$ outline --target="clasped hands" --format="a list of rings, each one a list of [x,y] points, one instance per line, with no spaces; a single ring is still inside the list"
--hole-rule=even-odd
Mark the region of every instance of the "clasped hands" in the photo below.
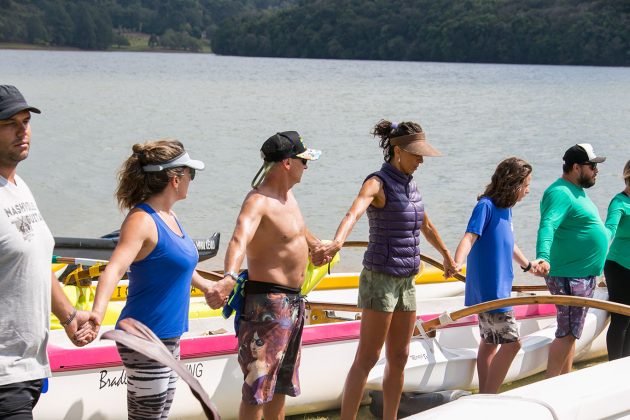
[[[321,266],[330,262],[339,251],[341,247],[340,243],[336,241],[326,242],[319,241],[315,246],[311,247],[310,251],[310,255],[311,261],[315,266]]]
[[[99,325],[95,324],[91,319],[91,312],[82,310],[80,310],[69,324],[64,326],[64,329],[68,337],[76,347],[82,347],[92,342],[98,336]]]
[[[543,277],[548,276],[550,269],[550,263],[542,259],[537,259],[532,261],[531,262],[531,268],[528,272],[534,275],[539,277]]]

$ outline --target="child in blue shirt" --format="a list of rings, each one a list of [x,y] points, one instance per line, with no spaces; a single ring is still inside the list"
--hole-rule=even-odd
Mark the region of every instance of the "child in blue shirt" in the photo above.
[[[469,220],[466,232],[458,245],[454,259],[459,270],[467,257],[467,267],[465,297],[465,304],[469,306],[493,300],[510,297],[514,274],[512,264],[513,259],[526,271],[532,271],[532,265],[514,242],[512,222],[512,207],[529,193],[532,166],[520,158],[512,157],[500,162],[483,194],[481,194]],[[478,352],[477,364],[480,393],[496,393],[502,383],[513,360],[521,346],[514,312],[510,306],[478,314],[481,339]]]

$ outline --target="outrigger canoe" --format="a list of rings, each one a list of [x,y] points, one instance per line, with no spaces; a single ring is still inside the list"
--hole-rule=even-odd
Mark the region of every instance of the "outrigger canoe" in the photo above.
[[[359,273],[338,273],[326,274],[326,266],[316,269],[322,272],[314,274],[323,276],[312,291],[308,294],[307,298],[314,301],[353,305],[357,303]],[[416,294],[421,299],[440,298],[463,295],[464,283],[453,279],[444,279],[442,271],[437,268],[428,266],[423,263],[421,271],[416,277]],[[128,280],[121,280],[113,292],[104,320],[104,325],[112,325],[116,322],[125,303],[128,291]],[[93,300],[96,287],[95,285],[80,287],[73,285],[64,285],[64,291],[72,303],[83,309],[89,309]],[[192,287],[189,311],[189,318],[201,318],[221,315],[221,310],[212,310],[207,306],[200,290]],[[55,316],[51,314],[51,329],[61,329],[59,322]],[[199,273],[208,278],[217,278],[212,274],[203,270],[198,270]],[[63,271],[63,264],[53,264],[53,270]],[[314,322],[322,316],[315,311],[312,315]]]
[[[478,389],[478,380],[476,368],[477,351],[479,342],[477,315],[462,319],[458,324],[460,328],[467,322],[473,329],[472,334],[461,334],[461,329],[443,329],[436,339],[424,339],[420,334],[412,339],[409,356],[405,369],[405,378],[402,392],[428,392],[459,389],[468,390]],[[546,370],[549,347],[555,336],[556,325],[555,318],[551,318],[538,318],[535,322],[520,322],[521,348],[511,365],[504,382],[513,382]],[[586,318],[582,338],[576,341],[575,356],[576,361],[594,356],[593,342],[607,328],[609,319],[607,311],[591,308]],[[367,388],[381,391],[384,374],[385,360],[383,356],[369,374]],[[608,297],[606,288],[598,288],[595,298],[606,301]],[[552,311],[555,315],[555,305],[545,305],[544,311]],[[530,310],[526,307],[516,307],[517,313],[523,309]],[[529,316],[526,312],[523,319],[527,320]]]
[[[540,381],[495,395],[480,394],[462,397],[449,403],[406,418],[416,420],[468,419],[503,420],[508,416],[512,420],[548,420],[567,419],[580,420],[603,419],[627,419],[630,414],[630,382],[627,378],[627,372],[630,372],[630,358],[626,357],[568,373],[560,376]]]
[[[98,341],[82,348],[74,348],[62,331],[52,331],[48,349],[53,375],[48,382],[48,390],[41,397],[35,409],[35,418],[40,419],[126,419],[126,379],[115,345],[109,341]],[[314,412],[339,407],[345,375],[351,366],[358,343],[360,324],[359,320],[306,325],[304,331],[300,373],[302,394],[296,398],[287,398],[287,414]],[[181,339],[181,358],[189,370],[200,382],[224,419],[236,418],[240,399],[243,375],[237,361],[237,341],[233,332],[232,319],[224,320],[220,317],[190,319],[190,331]],[[406,372],[406,384],[412,383],[415,390],[428,391],[452,387],[463,388],[476,386],[473,361],[478,333],[475,317],[468,317],[439,330],[435,338],[428,338],[410,354],[410,367]],[[523,374],[545,369],[545,352],[551,340],[548,333],[555,329],[555,306],[546,303],[515,307],[519,327],[525,343],[516,369]],[[172,419],[199,419],[203,417],[199,404],[186,385],[180,382],[171,412]],[[583,354],[605,325],[608,317],[605,311],[589,310],[584,333],[578,344],[578,355]],[[445,310],[461,307],[462,297],[419,300],[420,321],[432,319]],[[344,311],[350,310],[347,305],[317,304],[310,302],[310,310],[319,309],[334,321],[338,321],[335,312],[339,306]],[[370,379],[372,388],[378,388],[378,365]],[[518,367],[528,363],[530,355],[527,351],[533,351],[530,357],[538,363],[526,370]]]
[[[119,231],[115,231],[100,238],[59,237],[55,237],[54,255],[58,255],[105,260],[109,260],[114,249],[118,243],[119,235]],[[220,239],[220,233],[216,232],[207,238],[193,239],[198,250],[200,262],[215,256],[218,252]]]

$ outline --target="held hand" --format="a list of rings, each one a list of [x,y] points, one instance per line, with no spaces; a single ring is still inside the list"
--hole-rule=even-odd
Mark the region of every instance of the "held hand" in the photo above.
[[[327,246],[320,241],[318,244],[310,249],[311,256],[311,261],[315,266],[319,266],[325,263],[326,256]]]
[[[458,268],[457,264],[449,254],[446,258],[445,256],[443,261],[444,269],[444,276],[445,278],[449,278],[451,277],[461,270],[461,266],[459,267]]]
[[[454,267],[457,273],[461,273],[463,269],[463,262],[455,262],[455,267]]]
[[[76,315],[72,321],[68,325],[64,327],[67,335],[73,343],[75,345],[79,347],[85,346],[91,342],[96,338],[98,331],[90,321],[90,312],[86,311],[77,311]]]
[[[329,243],[324,243],[320,242],[318,245],[311,250],[311,262],[316,266],[321,266],[330,262],[338,251],[337,245],[333,242]]]
[[[90,311],[89,323],[91,326],[91,328],[97,335],[99,331],[102,324],[102,316],[93,311],[91,313]]]
[[[205,299],[207,304],[213,309],[218,309],[224,306],[227,300],[230,293],[234,286],[234,281],[228,276],[223,279],[213,284],[205,293]]]
[[[532,274],[532,275],[540,277],[543,276],[542,272],[542,268],[538,263],[534,264],[532,262],[532,265],[530,269],[526,273]]]
[[[541,259],[537,259],[537,260],[532,261],[532,267],[531,272],[535,275],[540,277],[544,277],[549,275],[550,268],[550,264],[546,261]]]

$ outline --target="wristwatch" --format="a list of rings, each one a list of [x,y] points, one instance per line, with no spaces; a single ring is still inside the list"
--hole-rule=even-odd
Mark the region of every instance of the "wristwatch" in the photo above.
[[[238,273],[231,271],[224,273],[224,278],[230,276],[228,277],[232,277],[235,281],[238,281],[239,276]]]

